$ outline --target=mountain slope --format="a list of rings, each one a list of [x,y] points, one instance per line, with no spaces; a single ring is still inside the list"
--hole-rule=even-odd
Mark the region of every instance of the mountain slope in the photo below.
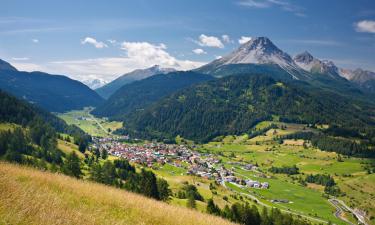
[[[375,72],[363,70],[362,69],[350,70],[341,69],[340,71],[340,75],[344,77],[350,81],[356,84],[362,88],[362,89],[371,93],[375,93]]]
[[[53,127],[56,131],[73,135],[84,135],[82,130],[75,126],[68,125],[61,119],[52,114],[26,102],[18,99],[0,90],[0,123],[11,123],[18,124],[24,126],[31,124],[34,120],[39,119]]]
[[[91,112],[95,115],[103,117],[109,117],[117,119],[122,119],[132,111],[141,110],[160,99],[176,91],[194,84],[214,79],[210,76],[193,72],[170,72],[172,73],[155,75],[148,78],[125,85],[112,95],[108,100]]]
[[[101,79],[87,79],[89,80],[85,80],[81,82],[83,83],[90,88],[94,90],[95,89],[97,89],[107,84],[107,82]]]
[[[29,168],[0,162],[0,224],[77,224],[141,224],[166,225],[171,224],[192,225],[198,224],[207,225],[211,224],[222,225],[231,223],[223,219],[180,207],[176,207],[138,195],[104,185],[82,181],[61,175],[39,171]]]
[[[197,71],[206,73],[221,77],[221,67],[224,67],[228,65],[237,65],[252,64],[266,66],[276,66],[287,72],[284,74],[286,79],[290,78],[299,80],[300,79],[305,79],[306,74],[298,67],[290,56],[286,53],[281,50],[273,43],[268,38],[264,37],[256,37],[247,42],[248,43],[243,44],[237,49],[228,55],[214,61],[202,67],[197,69]]]
[[[265,75],[239,75],[230,76],[200,84],[178,92],[169,96],[154,104],[142,112],[135,113],[125,119],[126,129],[131,135],[139,137],[160,138],[172,139],[178,135],[195,141],[204,142],[220,135],[235,134],[240,134],[250,131],[253,125],[260,121],[269,119],[273,116],[279,116],[280,120],[316,124],[337,124],[355,129],[370,128],[375,124],[374,118],[370,116],[374,108],[368,109],[366,105],[356,104],[348,99],[332,93],[314,89],[310,87],[312,91],[308,91],[309,88],[302,88],[298,85],[286,82],[278,82]]]
[[[358,88],[358,86],[343,78],[338,73],[338,68],[332,62],[326,61],[321,61],[316,59],[307,52],[299,55],[294,58],[281,50],[266,37],[257,37],[242,45],[230,54],[212,62],[195,70],[201,73],[210,74],[216,77],[222,77],[230,75],[243,74],[266,74],[276,79],[280,79],[286,81],[292,80],[306,82],[314,86],[328,90],[334,90],[336,93],[347,96],[353,96],[359,98],[368,98]]]
[[[42,107],[47,110],[52,111],[59,112],[82,108],[86,106],[95,106],[102,102],[102,98],[92,90],[83,84],[64,76],[58,75],[52,75],[41,72],[26,72],[14,70],[0,70],[0,89],[4,90],[18,97]]]
[[[124,85],[136,81],[144,79],[157,74],[163,74],[175,71],[174,69],[170,68],[161,68],[160,66],[156,65],[146,69],[139,69],[123,75],[109,83],[101,87],[96,90],[99,95],[106,99],[108,98],[119,89]]]
[[[313,73],[325,74],[330,76],[333,78],[340,78],[339,71],[338,67],[331,61],[324,60],[322,61],[312,56],[309,52],[305,51],[305,52],[299,54],[294,57],[293,59],[295,63],[306,71]]]

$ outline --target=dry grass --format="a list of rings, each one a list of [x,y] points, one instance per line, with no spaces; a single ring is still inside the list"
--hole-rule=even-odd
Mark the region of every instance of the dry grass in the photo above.
[[[103,224],[151,224],[156,225],[161,224],[165,225],[170,224],[192,225],[199,224],[213,224],[218,225],[231,224],[228,221],[192,210],[180,207],[171,206],[165,203],[152,200],[132,193],[106,186],[85,181],[78,180],[68,177],[62,175],[43,172],[28,168],[0,162],[0,224]]]

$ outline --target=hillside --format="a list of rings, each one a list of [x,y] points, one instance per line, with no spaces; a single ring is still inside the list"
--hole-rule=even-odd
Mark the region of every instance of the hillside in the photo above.
[[[125,74],[119,77],[107,84],[101,87],[96,89],[96,92],[101,96],[106,99],[107,99],[118,90],[123,86],[126,84],[129,84],[135,81],[142,80],[157,74],[164,74],[175,71],[174,69],[170,68],[162,68],[158,65],[154,65],[154,66],[144,69],[138,69],[131,72]]]
[[[42,172],[28,168],[4,163],[0,163],[0,198],[2,203],[0,206],[0,223],[5,224],[121,224],[187,224],[218,224],[216,225],[232,224],[222,219],[184,208],[176,207],[141,196],[107,186],[94,183],[81,181],[76,179],[57,174]],[[32,203],[34,204],[25,204],[26,202]]]
[[[213,79],[211,76],[192,72],[173,72],[166,74],[160,74],[138,81],[125,85],[112,95],[109,99],[92,111],[95,116],[108,117],[115,119],[123,119],[128,114],[134,111],[141,110],[160,99],[174,92],[191,85]]]
[[[0,123],[9,123],[18,124],[23,126],[27,126],[31,124],[35,120],[41,120],[46,123],[53,127],[56,131],[65,133],[73,135],[76,134],[83,135],[83,131],[75,126],[68,125],[61,119],[46,111],[26,102],[27,101],[20,100],[13,96],[7,93],[0,90]]]
[[[41,72],[26,72],[13,69],[7,69],[0,69],[0,89],[1,89],[27,101],[37,105],[49,111],[56,112],[61,112],[76,109],[80,109],[86,106],[95,106],[102,102],[102,98],[97,93],[78,81],[69,78],[65,76],[57,75],[53,75]]]
[[[370,140],[373,134],[374,119],[370,116],[374,109],[371,105],[367,106],[350,100],[330,92],[315,89],[301,88],[293,83],[279,82],[265,75],[239,75],[226,77],[200,84],[178,92],[167,97],[143,111],[126,118],[125,122],[128,132],[138,137],[164,138],[173,139],[178,135],[195,141],[204,142],[220,135],[245,133],[249,131],[256,123],[277,116],[281,121],[300,122],[314,124],[337,124],[342,127],[363,132]]]

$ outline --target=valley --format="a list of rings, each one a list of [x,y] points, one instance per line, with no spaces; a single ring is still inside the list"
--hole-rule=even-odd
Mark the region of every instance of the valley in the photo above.
[[[95,130],[86,129],[84,123],[77,124],[94,136],[104,137],[103,143],[94,141],[95,145],[104,147],[115,157],[124,157],[138,168],[148,168],[160,177],[168,181],[173,193],[169,204],[186,206],[186,199],[181,199],[176,195],[186,182],[194,184],[205,199],[205,202],[197,201],[197,209],[204,212],[206,207],[206,201],[212,198],[216,204],[220,207],[237,202],[248,202],[261,210],[265,207],[270,208],[274,207],[314,223],[325,223],[329,221],[336,224],[345,224],[349,221],[356,223],[356,219],[352,212],[342,209],[338,214],[332,200],[337,198],[343,201],[352,209],[366,209],[367,218],[373,217],[375,210],[373,189],[375,188],[374,173],[368,173],[368,167],[374,162],[370,159],[343,156],[333,152],[322,151],[314,147],[307,141],[300,139],[286,139],[280,142],[277,137],[303,132],[319,132],[319,128],[311,128],[304,124],[299,124],[278,122],[276,116],[274,121],[264,121],[257,124],[253,129],[261,131],[256,135],[222,136],[204,144],[195,144],[191,141],[178,137],[176,139],[177,146],[162,143],[143,141],[131,142],[127,139],[119,140],[106,132],[103,136]],[[307,174],[329,174],[334,180],[341,193],[336,197],[326,194],[322,185],[305,182]],[[271,167],[291,167],[296,166],[299,170],[297,174],[290,175],[270,172]],[[246,185],[250,181],[269,184],[268,188],[256,188]],[[72,114],[91,116],[87,110],[76,111]],[[68,119],[72,112],[59,115],[62,118]],[[115,138],[113,141],[104,139],[106,138]],[[361,210],[358,215],[362,215],[365,211]],[[223,175],[223,168],[225,168],[224,172],[229,174]],[[102,120],[96,117],[97,122]],[[179,145],[184,147],[179,150]],[[365,222],[371,224],[370,220]]]
[[[356,225],[375,225],[375,66],[374,61],[375,5],[373,0],[353,1],[332,0],[299,1],[291,0],[167,1],[91,1],[63,1],[13,0],[2,2],[0,21],[0,225],[134,225]]]

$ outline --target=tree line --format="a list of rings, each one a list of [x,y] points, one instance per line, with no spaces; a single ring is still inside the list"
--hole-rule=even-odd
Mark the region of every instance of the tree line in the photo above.
[[[255,205],[251,206],[247,203],[243,204],[237,203],[232,204],[230,208],[227,204],[222,210],[221,208],[214,203],[212,199],[208,200],[206,209],[207,213],[222,217],[239,224],[248,225],[307,225],[311,223],[298,219],[294,218],[292,215],[283,213],[277,208],[273,208],[269,211],[265,206],[263,209],[261,213],[260,213]]]

